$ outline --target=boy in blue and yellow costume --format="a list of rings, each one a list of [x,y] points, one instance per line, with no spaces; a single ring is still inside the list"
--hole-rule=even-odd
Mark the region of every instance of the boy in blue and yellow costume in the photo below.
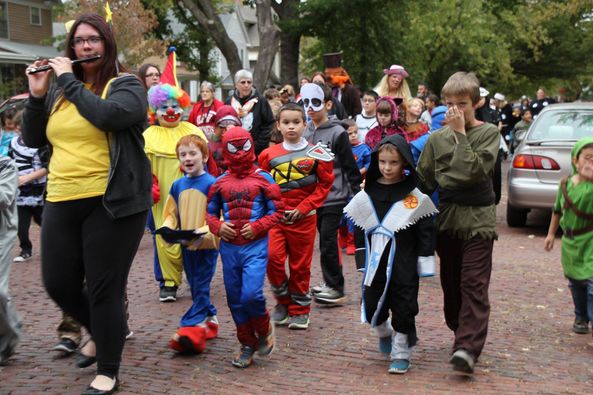
[[[218,254],[218,238],[209,232],[206,221],[207,207],[207,198],[211,185],[216,181],[213,176],[205,172],[204,168],[209,156],[207,144],[198,135],[188,135],[181,138],[177,144],[176,150],[181,165],[186,175],[174,182],[165,203],[163,222],[163,226],[173,230],[190,230],[204,235],[195,242],[182,242],[183,265],[192,294],[193,304],[181,319],[180,327],[169,343],[170,348],[183,353],[196,353],[204,351],[206,345],[205,340],[215,338],[218,332],[218,322],[216,316],[217,311],[210,301],[210,284],[215,271]]]
[[[206,137],[200,129],[189,122],[181,121],[184,112],[190,105],[190,99],[187,93],[178,87],[167,84],[160,84],[151,88],[148,93],[150,119],[158,119],[158,125],[153,125],[147,128],[143,134],[145,141],[145,151],[151,163],[152,173],[156,178],[161,191],[169,191],[174,181],[183,176],[177,157],[176,144],[184,136],[193,134],[198,136],[207,142]],[[159,235],[154,237],[155,247],[154,263],[155,277],[160,286],[160,302],[171,302],[176,300],[176,291],[181,282],[182,267],[181,250],[179,244],[167,245]],[[164,199],[153,205],[149,219],[149,228],[153,231],[162,226],[163,212],[165,205]],[[214,170],[208,162],[208,167],[210,171]]]

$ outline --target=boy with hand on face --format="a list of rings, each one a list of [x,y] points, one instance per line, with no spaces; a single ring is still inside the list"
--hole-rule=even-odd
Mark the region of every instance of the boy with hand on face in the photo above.
[[[258,161],[262,169],[270,173],[280,188],[285,208],[284,216],[278,224],[269,231],[269,251],[267,272],[277,303],[272,314],[272,320],[278,325],[288,325],[288,329],[308,329],[311,298],[309,291],[312,258],[313,254],[315,235],[311,230],[315,227],[317,220],[316,210],[323,204],[334,182],[333,167],[333,153],[319,145],[314,146],[302,137],[305,130],[305,113],[300,105],[293,103],[289,103],[280,108],[277,118],[277,127],[283,137],[283,142],[264,150],[259,156]],[[286,275],[285,263],[288,256],[289,276]]]
[[[496,215],[492,177],[500,143],[500,137],[496,126],[475,119],[475,110],[479,107],[480,95],[479,82],[474,73],[458,72],[450,77],[442,89],[442,95],[448,108],[445,120],[446,126],[431,134],[420,157],[417,169],[420,190],[429,195],[439,187],[439,213],[437,217],[437,239],[436,250],[440,258],[441,280],[444,297],[444,309],[447,326],[455,333],[451,362],[454,370],[472,374],[486,340],[490,308],[488,293],[492,264],[493,241],[498,237],[495,229]]]
[[[328,112],[331,108],[331,90],[325,86],[314,84],[305,84],[301,89],[301,94],[306,112],[311,120],[308,124],[304,136],[310,143],[315,144],[320,143],[328,147],[335,156],[333,162],[335,179],[324,205],[317,210],[317,228],[319,232],[320,261],[325,284],[311,289],[316,302],[322,304],[336,305],[341,304],[345,301],[344,286],[344,280],[337,240],[337,232],[342,216],[342,211],[349,198],[360,190],[361,177],[352,152],[347,133],[338,121],[328,119]]]
[[[183,266],[191,291],[193,304],[181,319],[180,328],[169,342],[169,347],[181,353],[196,353],[203,352],[206,346],[206,340],[216,337],[218,332],[217,310],[210,301],[210,284],[215,271],[218,254],[218,238],[211,233],[206,222],[207,206],[207,197],[211,186],[216,179],[205,171],[204,167],[208,159],[208,145],[200,136],[191,134],[181,138],[177,144],[176,151],[185,175],[173,183],[164,206],[162,227],[174,230],[189,230],[203,235],[193,241],[181,240]]]

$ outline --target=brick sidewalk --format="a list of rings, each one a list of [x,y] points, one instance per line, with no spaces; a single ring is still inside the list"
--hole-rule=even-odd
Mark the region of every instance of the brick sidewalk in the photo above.
[[[186,283],[181,287],[178,302],[173,304],[159,304],[157,287],[152,277],[152,249],[149,236],[145,235],[133,266],[129,282],[130,325],[136,334],[126,345],[121,373],[121,394],[281,393],[285,394],[310,393],[465,393],[498,394],[523,393],[556,394],[591,393],[593,373],[591,335],[575,335],[570,330],[573,318],[570,294],[559,264],[559,242],[553,252],[545,253],[542,248],[547,218],[537,218],[534,226],[522,229],[509,229],[504,225],[504,204],[500,204],[498,217],[500,238],[495,244],[494,268],[490,292],[492,309],[488,341],[472,379],[454,374],[447,362],[453,337],[445,325],[442,312],[442,297],[438,277],[421,280],[418,323],[419,342],[413,355],[411,371],[402,376],[387,374],[388,361],[377,352],[377,340],[367,327],[359,324],[360,274],[355,272],[352,257],[346,257],[344,263],[349,300],[346,306],[335,308],[313,307],[310,330],[306,331],[290,331],[284,327],[277,330],[277,349],[269,359],[258,358],[250,369],[238,370],[229,363],[238,346],[224,294],[220,265],[213,283],[213,301],[219,310],[220,337],[209,342],[207,351],[199,356],[179,357],[167,348],[167,340],[176,329],[180,317],[190,303],[190,293]],[[43,289],[40,281],[39,256],[30,261],[13,265],[11,287],[14,302],[24,321],[24,337],[8,366],[0,368],[0,394],[78,394],[94,377],[94,368],[76,369],[73,358],[55,359],[50,349],[56,343],[55,330],[60,314]],[[313,285],[321,280],[317,252],[313,266]],[[37,245],[38,229],[32,228],[32,235]],[[274,304],[266,286],[269,307]]]

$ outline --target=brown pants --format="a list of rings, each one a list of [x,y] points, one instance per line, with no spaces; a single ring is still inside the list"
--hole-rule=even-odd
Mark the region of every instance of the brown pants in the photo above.
[[[440,258],[440,275],[444,298],[444,312],[447,325],[455,334],[455,341],[452,350],[464,349],[477,360],[484,346],[487,334],[490,308],[488,293],[492,264],[493,240],[489,239],[475,238],[464,240],[454,238],[444,233],[438,233],[436,250]]]

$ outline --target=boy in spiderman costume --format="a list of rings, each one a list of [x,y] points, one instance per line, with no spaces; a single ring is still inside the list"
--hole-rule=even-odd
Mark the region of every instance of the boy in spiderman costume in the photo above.
[[[314,146],[302,137],[306,127],[305,113],[302,107],[295,103],[288,103],[281,108],[277,116],[277,127],[283,137],[283,142],[268,148],[259,155],[259,163],[261,168],[270,172],[280,187],[285,205],[285,212],[280,224],[271,229],[269,235],[269,257],[267,271],[269,280],[277,302],[272,314],[272,319],[276,325],[288,325],[289,329],[307,329],[309,325],[310,304],[312,299],[309,290],[313,252],[317,219],[316,210],[322,206],[334,182],[333,165],[334,155],[327,149],[319,145]],[[289,271],[288,277],[285,268],[287,256]]]
[[[237,337],[241,344],[240,352],[231,363],[238,368],[245,368],[251,365],[256,348],[259,355],[266,356],[274,350],[274,327],[267,310],[263,290],[264,281],[268,257],[268,230],[280,221],[283,214],[283,206],[280,189],[269,173],[258,168],[255,164],[254,142],[249,132],[241,127],[234,127],[223,134],[223,157],[228,170],[216,180],[209,191],[207,222],[212,233],[220,237],[220,253],[223,265],[223,275],[228,304],[234,321],[237,327]]]

